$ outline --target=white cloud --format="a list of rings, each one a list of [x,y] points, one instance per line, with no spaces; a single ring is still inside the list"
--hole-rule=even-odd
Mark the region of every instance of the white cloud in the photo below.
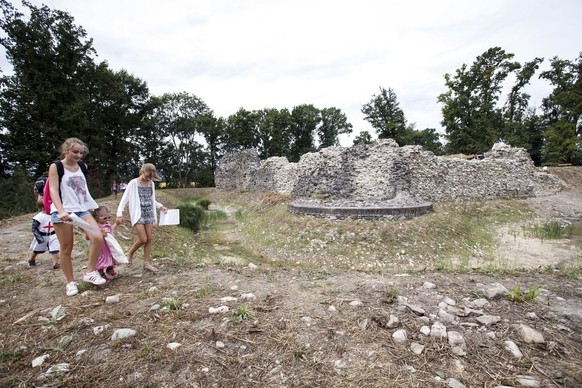
[[[240,109],[289,108],[306,103],[320,108],[337,107],[346,113],[356,132],[370,128],[360,111],[361,106],[379,92],[378,86],[393,88],[409,122],[415,122],[418,128],[440,128],[440,106],[435,99],[445,91],[443,74],[452,73],[464,63],[471,64],[476,56],[496,45],[516,55],[515,60],[522,62],[538,57],[551,58],[575,59],[580,51],[582,2],[575,0],[552,1],[532,0],[495,0],[484,2],[453,0],[382,1],[378,0],[301,0],[205,1],[167,0],[163,2],[147,0],[102,0],[95,2],[72,0],[44,0],[49,7],[69,12],[93,39],[100,60],[106,60],[114,71],[123,69],[146,81],[154,94],[185,91],[203,99],[217,115],[226,117]],[[531,88],[532,102],[538,104],[550,88],[537,80]]]

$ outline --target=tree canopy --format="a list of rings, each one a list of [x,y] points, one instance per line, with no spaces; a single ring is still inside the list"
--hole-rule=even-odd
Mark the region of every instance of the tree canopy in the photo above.
[[[354,129],[344,113],[336,107],[317,107],[307,103],[288,108],[241,109],[226,117],[217,117],[202,98],[189,91],[151,96],[146,82],[123,69],[113,71],[106,61],[97,62],[92,40],[69,13],[22,1],[28,15],[19,11],[7,0],[0,0],[0,42],[13,71],[0,73],[0,177],[15,187],[23,188],[46,170],[51,162],[58,157],[58,149],[65,138],[75,136],[86,142],[90,150],[87,160],[90,183],[96,196],[109,194],[110,181],[132,179],[143,162],[155,163],[169,186],[213,185],[213,171],[223,154],[248,148],[256,148],[260,157],[282,156],[295,163],[305,153],[340,144],[340,136],[351,134]],[[436,153],[482,153],[499,141],[526,148],[536,163],[567,163],[582,164],[582,54],[574,60],[553,58],[539,76],[553,87],[552,93],[542,100],[541,113],[529,103],[528,85],[543,64],[544,58],[536,58],[522,64],[514,61],[514,55],[498,47],[492,47],[477,57],[471,65],[463,64],[453,73],[444,75],[447,90],[436,98],[441,107],[446,146],[441,145],[441,134],[434,128],[416,129],[414,123],[409,123],[393,89],[381,87],[361,109],[365,120],[370,123],[377,138],[392,138],[400,145],[417,145]],[[20,192],[0,194],[0,208],[34,209],[34,203]],[[375,140],[370,132],[360,128],[353,144],[368,144]],[[500,102],[504,90],[508,90],[506,98]]]

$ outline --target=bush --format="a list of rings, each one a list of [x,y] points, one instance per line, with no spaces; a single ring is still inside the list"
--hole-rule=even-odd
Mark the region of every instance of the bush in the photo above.
[[[205,221],[205,213],[203,209],[199,206],[193,205],[182,205],[177,207],[180,211],[180,226],[190,229],[196,233],[200,231]]]
[[[201,207],[205,210],[208,210],[211,202],[210,200],[206,198],[203,198],[197,201],[197,205]]]

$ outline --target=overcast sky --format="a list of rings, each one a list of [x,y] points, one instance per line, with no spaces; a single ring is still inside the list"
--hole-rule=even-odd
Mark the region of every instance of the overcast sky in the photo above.
[[[379,87],[393,89],[409,123],[416,123],[416,129],[433,128],[441,131],[441,105],[436,102],[437,96],[445,91],[443,74],[453,73],[464,63],[470,65],[479,54],[496,45],[515,55],[514,59],[522,63],[537,57],[545,57],[542,69],[547,69],[551,57],[574,60],[582,50],[582,0],[545,1],[537,0],[409,0],[405,1],[371,0],[154,0],[106,0],[92,1],[70,0],[30,0],[35,4],[69,12],[93,40],[99,61],[107,61],[113,70],[124,69],[147,82],[151,93],[157,95],[184,91],[200,98],[219,116],[227,117],[240,109],[289,108],[302,104],[312,104],[318,108],[337,107],[346,114],[356,133],[372,129],[361,114],[361,106],[379,92]],[[535,81],[529,90],[536,107],[551,89],[544,81]],[[341,138],[342,146],[350,146],[353,136]],[[2,57],[0,64],[4,70],[7,62]]]

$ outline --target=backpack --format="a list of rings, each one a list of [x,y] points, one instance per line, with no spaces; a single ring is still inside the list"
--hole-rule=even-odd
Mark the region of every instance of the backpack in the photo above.
[[[51,214],[50,210],[52,201],[50,194],[49,180],[47,179],[43,189],[43,202],[44,212],[47,214]],[[60,194],[60,186],[64,172],[64,167],[61,160],[57,160],[54,162],[57,168],[59,184],[59,196]],[[78,163],[81,170],[86,177],[87,174],[87,169],[85,164],[83,161],[79,161]]]

